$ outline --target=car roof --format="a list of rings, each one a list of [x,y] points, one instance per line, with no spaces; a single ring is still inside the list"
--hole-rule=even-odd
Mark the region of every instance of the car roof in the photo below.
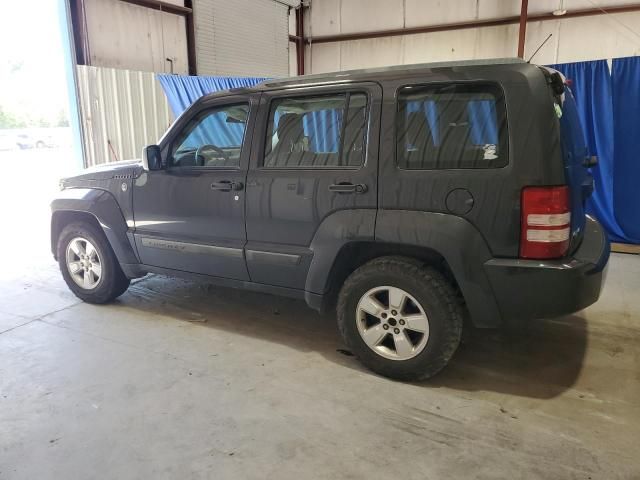
[[[497,58],[490,59],[439,62],[416,64],[400,65],[354,70],[341,71],[292,77],[287,78],[267,80],[251,87],[243,87],[220,91],[206,95],[203,99],[213,98],[231,94],[243,94],[261,92],[280,89],[287,87],[308,86],[315,84],[338,83],[349,83],[359,81],[374,81],[382,79],[400,78],[406,75],[413,75],[422,73],[427,74],[439,68],[458,68],[462,69],[483,66],[491,66],[500,67],[527,64],[521,58]]]

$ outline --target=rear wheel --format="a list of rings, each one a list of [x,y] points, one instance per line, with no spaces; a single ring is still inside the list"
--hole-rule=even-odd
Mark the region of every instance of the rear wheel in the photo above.
[[[99,304],[111,301],[126,291],[130,283],[122,271],[112,250],[103,232],[94,226],[87,223],[74,223],[65,227],[60,234],[57,250],[57,255],[60,269],[65,281],[74,294],[86,302]]]
[[[460,342],[463,320],[463,312],[455,291],[448,281],[436,270],[409,259],[397,257],[385,257],[371,261],[357,269],[346,281],[339,295],[338,308],[338,325],[344,341],[365,366],[382,375],[401,380],[419,380],[428,378],[439,372],[449,362]]]

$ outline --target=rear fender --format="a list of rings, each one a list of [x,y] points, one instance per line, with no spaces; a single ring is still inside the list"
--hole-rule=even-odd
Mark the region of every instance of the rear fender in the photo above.
[[[467,306],[473,323],[479,327],[496,327],[501,325],[503,319],[484,268],[484,263],[493,257],[488,246],[478,230],[466,219],[453,215],[441,213],[398,210],[379,210],[376,223],[375,238],[376,242],[385,242],[427,248],[439,253],[447,262],[458,284]]]

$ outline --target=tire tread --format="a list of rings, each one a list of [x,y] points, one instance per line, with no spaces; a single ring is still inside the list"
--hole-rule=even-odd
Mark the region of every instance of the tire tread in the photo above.
[[[100,304],[108,303],[123,294],[129,288],[130,280],[124,274],[104,233],[95,226],[86,222],[74,222],[65,226],[59,235],[57,249],[59,266],[65,281],[72,292],[79,298],[87,303]],[[71,235],[85,235],[97,243],[97,248],[101,248],[102,261],[107,264],[106,272],[113,272],[105,277],[104,284],[91,291],[84,290],[71,279],[66,267],[66,239]]]
[[[349,319],[347,304],[350,295],[360,283],[366,280],[373,272],[394,275],[400,274],[411,276],[427,288],[433,290],[442,301],[446,308],[448,320],[444,337],[441,343],[438,355],[423,369],[408,369],[404,372],[400,372],[395,369],[387,369],[381,366],[366,365],[380,374],[402,380],[410,380],[415,381],[424,380],[433,376],[443,369],[448,363],[458,347],[462,334],[464,311],[460,297],[456,291],[440,272],[432,266],[425,265],[417,259],[402,257],[389,256],[375,259],[363,265],[354,271],[346,280],[340,292],[337,305],[338,328],[343,339],[352,352],[357,355],[351,337],[348,332],[346,323]]]

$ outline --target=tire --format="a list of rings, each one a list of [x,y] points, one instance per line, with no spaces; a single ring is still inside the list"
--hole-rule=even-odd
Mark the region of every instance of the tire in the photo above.
[[[441,273],[410,258],[396,257],[383,257],[369,262],[358,268],[346,280],[340,292],[337,307],[338,326],[344,342],[366,367],[379,374],[394,379],[405,381],[423,380],[432,377],[445,367],[455,352],[461,340],[464,312],[456,291]],[[392,309],[390,298],[401,298],[401,291],[405,294],[400,310]],[[377,316],[368,314],[365,309],[380,312]],[[370,339],[371,347],[365,342],[365,337]],[[382,338],[377,344],[371,338]]]
[[[95,226],[88,223],[73,223],[66,226],[61,233],[58,240],[57,251],[58,262],[63,277],[67,285],[76,296],[86,302],[96,304],[103,304],[113,300],[125,292],[129,286],[130,280],[125,276],[120,267],[116,257],[103,232]],[[85,255],[84,261],[73,251],[84,244],[84,250],[95,251],[95,255],[89,256]],[[89,275],[89,280],[85,284],[85,278]],[[90,268],[90,272],[83,269]],[[76,269],[76,274],[71,272]]]

